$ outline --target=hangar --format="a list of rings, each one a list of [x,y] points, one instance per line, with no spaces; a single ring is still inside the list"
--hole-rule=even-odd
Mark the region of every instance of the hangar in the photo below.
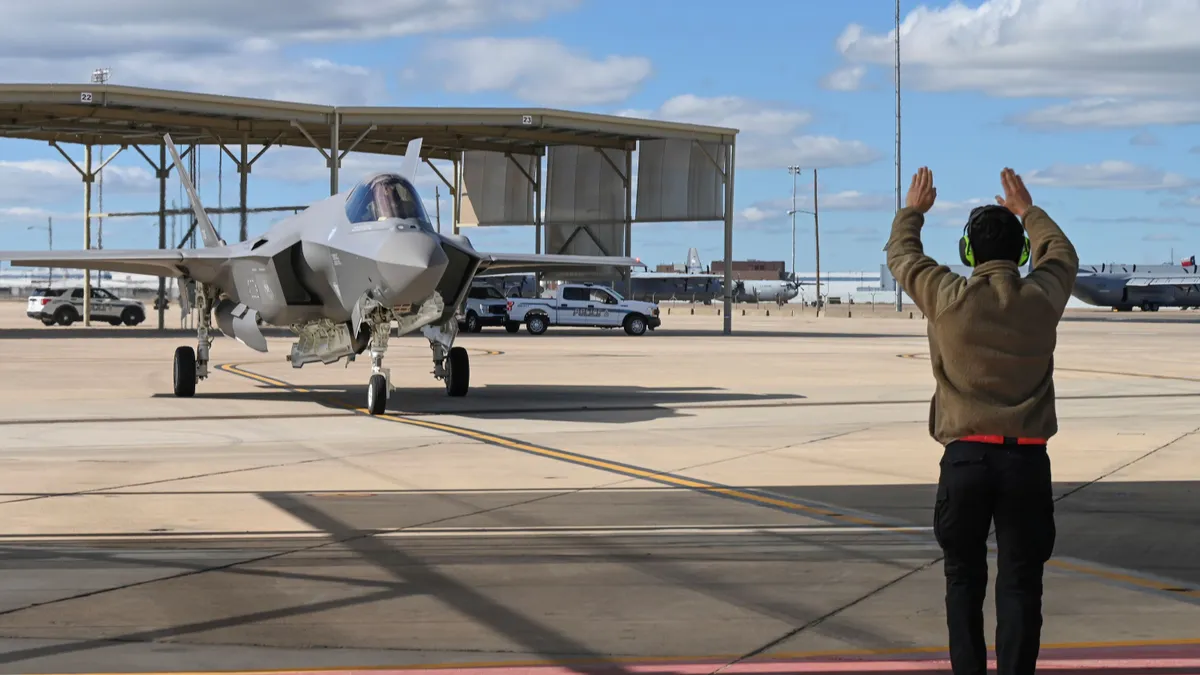
[[[45,141],[57,149],[79,173],[84,187],[85,248],[92,248],[92,183],[115,155],[133,150],[149,164],[159,180],[159,248],[166,248],[167,180],[173,170],[161,137],[168,132],[179,146],[217,146],[231,160],[240,177],[239,202],[240,240],[247,239],[247,214],[259,210],[247,206],[248,180],[255,162],[273,146],[307,147],[321,154],[329,170],[330,195],[339,193],[341,162],[350,151],[381,155],[403,155],[408,140],[423,137],[422,158],[450,191],[454,232],[471,227],[526,225],[535,229],[535,252],[587,255],[631,255],[633,223],[724,221],[724,334],[731,334],[732,234],[736,129],[537,108],[340,107],[103,84],[1,84],[0,89],[0,137]],[[92,157],[96,146],[117,147],[108,158]],[[75,160],[64,144],[83,146],[83,160]],[[450,171],[439,170],[432,160],[450,162]],[[160,304],[158,325],[164,328],[164,312]],[[166,283],[160,279],[160,298]]]

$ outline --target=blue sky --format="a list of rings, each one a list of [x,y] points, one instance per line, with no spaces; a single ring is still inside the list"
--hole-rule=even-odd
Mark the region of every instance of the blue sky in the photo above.
[[[790,259],[790,164],[801,164],[801,208],[811,209],[812,166],[820,167],[822,268],[877,271],[894,208],[894,97],[891,72],[893,1],[757,0],[752,11],[730,11],[731,3],[612,0],[465,0],[455,9],[433,0],[347,0],[337,5],[302,0],[282,24],[276,11],[249,12],[235,1],[169,9],[148,0],[113,0],[100,15],[73,5],[88,30],[76,46],[38,38],[41,13],[62,12],[63,0],[28,5],[0,31],[0,64],[14,81],[85,81],[94,66],[111,66],[114,83],[353,105],[544,106],[730,125],[741,129],[735,202],[736,258]],[[1025,175],[1033,195],[1072,236],[1084,261],[1159,262],[1192,254],[1200,218],[1200,74],[1188,64],[1200,63],[1200,0],[1121,4],[1112,0],[1000,0],[959,4],[902,1],[903,184],[921,164],[933,168],[940,199],[925,232],[928,252],[954,263],[956,238],[969,208],[998,194],[1000,169],[1009,165]],[[44,248],[46,217],[55,217],[55,248],[82,248],[82,186],[56,152],[42,143],[0,140],[0,248]],[[251,206],[302,203],[327,194],[323,159],[313,150],[270,150],[255,167],[250,189]],[[683,262],[688,246],[697,246],[705,263],[721,256],[720,223],[634,225],[634,254],[650,263]],[[105,210],[152,210],[157,186],[132,150],[109,166],[105,191]],[[155,218],[106,220],[105,248],[155,247]],[[467,229],[478,249],[533,251],[533,228]],[[218,153],[208,148],[201,157],[201,193],[207,205],[218,204]],[[813,268],[812,218],[797,219],[797,267]],[[378,159],[353,155],[343,170],[343,188],[361,171],[380,166]],[[223,203],[236,203],[238,177],[225,162]],[[261,232],[275,216],[257,216],[250,229]]]

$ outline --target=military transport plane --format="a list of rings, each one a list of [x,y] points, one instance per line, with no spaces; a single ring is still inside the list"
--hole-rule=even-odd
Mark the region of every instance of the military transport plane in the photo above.
[[[1185,309],[1200,306],[1200,276],[1194,256],[1178,264],[1144,265],[1108,264],[1096,266],[1081,266],[1076,278],[1073,295],[1088,304],[1112,308],[1118,311],[1130,311],[1136,306],[1145,311],[1156,311],[1161,307],[1177,307]]]
[[[288,326],[299,336],[287,358],[294,369],[315,361],[330,364],[370,351],[372,369],[367,391],[367,408],[371,414],[383,414],[389,392],[395,390],[383,362],[394,320],[400,336],[420,329],[431,345],[435,379],[443,380],[449,396],[465,396],[469,386],[469,362],[467,350],[453,345],[457,332],[456,310],[463,304],[474,277],[500,274],[597,269],[607,273],[636,266],[637,260],[623,257],[483,253],[475,250],[466,236],[437,234],[413,183],[419,163],[422,138],[409,142],[400,172],[372,174],[349,190],[310,204],[306,210],[280,221],[262,235],[231,245],[219,239],[169,135],[163,136],[195,213],[204,249],[103,250],[26,252],[0,251],[0,258],[17,266],[86,269],[175,277],[196,287],[198,347],[179,346],[174,355],[174,394],[181,397],[193,396],[198,382],[207,378],[213,314],[221,332],[258,351],[268,351],[260,325]]]

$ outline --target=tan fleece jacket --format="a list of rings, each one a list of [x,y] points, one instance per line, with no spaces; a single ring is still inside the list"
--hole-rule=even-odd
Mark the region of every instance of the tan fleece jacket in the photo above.
[[[907,206],[896,213],[886,251],[890,272],[927,318],[927,330],[936,389],[930,405],[929,434],[943,445],[966,435],[981,434],[1050,439],[1057,431],[1053,377],[1053,357],[1057,326],[1072,292],[1079,263],[1074,247],[1056,223],[1036,205],[1028,210],[1023,220],[1031,242],[1031,272],[1023,278],[1014,262],[991,261],[978,265],[966,279],[924,254],[920,236],[925,217]]]

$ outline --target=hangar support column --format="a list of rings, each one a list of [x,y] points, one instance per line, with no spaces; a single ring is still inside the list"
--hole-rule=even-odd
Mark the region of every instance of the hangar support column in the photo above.
[[[50,145],[56,149],[76,170],[80,175],[84,184],[85,201],[84,222],[84,250],[91,250],[91,221],[92,185],[97,177],[109,163],[128,146],[123,145],[112,153],[99,167],[93,170],[92,143],[85,144],[85,167],[81,168],[55,141],[50,141]],[[91,312],[91,269],[84,268],[84,283],[83,320],[85,326],[90,326]]]
[[[457,186],[458,174],[457,172],[458,164],[456,160],[454,164],[455,182],[451,182],[445,176],[427,156],[423,160],[451,192],[453,205],[452,210],[452,216],[453,230],[454,234],[458,234],[458,195]]]
[[[291,126],[299,130],[316,150],[326,159],[327,166],[330,171],[330,196],[335,195],[340,191],[339,172],[342,160],[350,152],[370,133],[378,128],[374,123],[360,133],[345,151],[341,150],[340,129],[341,114],[334,112],[330,126],[331,137],[329,150],[322,147],[304,127],[299,121],[294,119],[290,121]]]
[[[166,204],[167,180],[174,166],[167,163],[167,153],[166,144],[162,143],[159,147],[159,159],[157,163],[149,157],[141,147],[137,145],[132,146],[155,171],[155,175],[159,181],[159,208],[157,213],[159,221],[159,250],[166,249]],[[158,287],[158,330],[165,330],[166,281],[165,277],[160,276]],[[182,153],[180,160],[186,159],[191,153],[194,146],[190,146]]]
[[[240,147],[240,158],[234,156],[219,136],[212,134],[222,151],[234,164],[239,176],[239,241],[245,241],[248,237],[248,178],[254,164],[269,148],[280,140],[284,134],[280,134],[274,139],[264,144],[253,158],[248,158],[248,133],[243,132]]]
[[[724,320],[723,333],[729,335],[732,331],[732,299],[733,295],[732,284],[733,217],[734,211],[734,171],[736,147],[736,138],[727,147],[727,156],[726,169],[724,177],[725,196],[724,215],[724,277],[723,281],[724,307]]]

